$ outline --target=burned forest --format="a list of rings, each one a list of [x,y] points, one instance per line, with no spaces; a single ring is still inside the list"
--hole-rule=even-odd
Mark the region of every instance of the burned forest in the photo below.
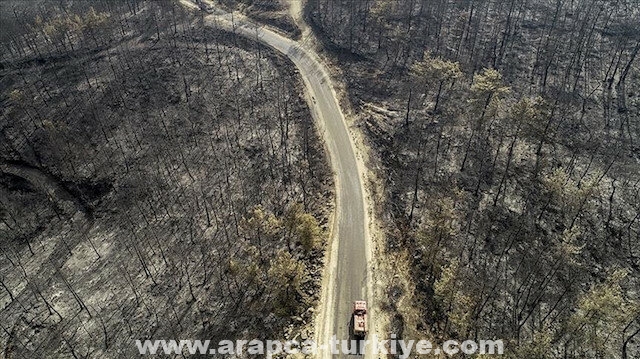
[[[372,150],[371,168],[377,168],[378,209],[385,235],[386,256],[410,262],[407,285],[396,279],[389,284],[381,303],[392,317],[388,331],[407,337],[429,336],[440,341],[450,338],[505,338],[509,358],[633,358],[639,356],[640,258],[640,7],[637,1],[570,0],[363,1],[309,0],[304,11],[308,22],[344,76],[346,97],[353,108],[354,120]]]
[[[132,340],[155,337],[202,336],[213,340],[243,334],[261,337],[289,332],[293,323],[308,322],[316,299],[332,191],[331,171],[309,111],[301,95],[302,82],[287,59],[264,46],[235,34],[204,26],[200,15],[190,13],[174,1],[33,1],[2,1],[2,55],[0,62],[2,116],[0,124],[0,343],[0,358],[132,358],[137,352]]]
[[[447,358],[570,359],[631,359],[640,357],[640,1],[631,0],[0,0],[0,358],[71,358],[75,359],[151,357],[370,359]]]

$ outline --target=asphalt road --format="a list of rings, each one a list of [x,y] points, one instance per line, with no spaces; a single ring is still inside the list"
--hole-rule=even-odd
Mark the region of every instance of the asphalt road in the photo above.
[[[337,339],[350,339],[350,324],[353,301],[358,300],[367,300],[367,259],[366,220],[363,190],[353,143],[326,70],[313,53],[302,47],[296,42],[267,29],[257,26],[245,18],[220,12],[211,17],[217,20],[216,24],[229,26],[233,22],[232,28],[238,33],[258,40],[287,55],[298,69],[305,83],[308,94],[311,98],[310,105],[325,140],[335,175],[337,204],[332,234],[333,238],[329,254],[325,285],[329,288],[323,288],[323,308],[319,308],[319,319],[317,325],[317,339],[320,344],[328,344],[330,338],[335,334]],[[321,357],[331,357],[330,352],[326,350],[321,353]]]

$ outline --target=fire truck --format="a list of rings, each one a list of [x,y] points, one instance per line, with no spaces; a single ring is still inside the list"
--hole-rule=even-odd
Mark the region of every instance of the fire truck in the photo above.
[[[355,338],[360,339],[364,339],[366,334],[367,322],[367,314],[366,301],[354,301],[353,320],[353,333]]]

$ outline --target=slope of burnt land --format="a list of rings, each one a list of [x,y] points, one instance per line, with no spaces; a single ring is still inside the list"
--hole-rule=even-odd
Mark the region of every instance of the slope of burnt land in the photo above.
[[[282,338],[295,325],[310,321],[317,291],[324,235],[332,193],[331,174],[324,151],[301,93],[302,83],[289,61],[265,47],[229,33],[208,29],[174,2],[43,2],[27,8],[24,2],[3,2],[3,51],[0,73],[2,113],[0,125],[0,283],[0,353],[7,358],[28,356],[121,358],[137,355],[134,339],[178,338],[231,339],[243,337]]]
[[[409,286],[398,280],[388,287],[387,307],[394,319],[389,330],[410,339],[432,336],[435,340],[505,338],[508,353],[515,358],[631,358],[638,353],[640,257],[638,235],[640,228],[640,112],[639,9],[637,2],[547,1],[354,1],[310,0],[304,12],[307,20],[341,68],[356,121],[373,149],[373,168],[378,168],[383,199],[381,218],[387,219],[387,254],[398,262],[410,261]]]

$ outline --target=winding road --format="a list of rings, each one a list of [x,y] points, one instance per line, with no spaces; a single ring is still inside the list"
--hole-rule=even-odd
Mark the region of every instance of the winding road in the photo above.
[[[353,301],[358,300],[366,300],[371,297],[371,280],[368,276],[368,264],[371,258],[370,244],[367,235],[367,216],[362,177],[362,167],[357,160],[354,143],[350,135],[327,69],[312,50],[306,48],[298,43],[267,28],[256,24],[241,15],[216,10],[213,14],[204,17],[208,24],[224,28],[260,41],[285,55],[294,63],[303,79],[307,90],[307,100],[325,141],[334,173],[336,186],[336,208],[326,261],[321,300],[316,320],[316,342],[321,345],[328,345],[334,334],[338,340],[349,339],[350,323]],[[318,357],[324,358],[341,357],[344,355],[331,355],[331,350],[320,350]],[[369,323],[369,333],[373,326]]]

